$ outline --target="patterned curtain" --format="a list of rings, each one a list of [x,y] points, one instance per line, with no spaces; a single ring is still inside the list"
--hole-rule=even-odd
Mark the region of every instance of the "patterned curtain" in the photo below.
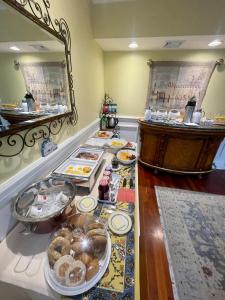
[[[176,108],[177,109],[183,109],[190,98],[195,96],[197,100],[197,108],[200,108],[208,86],[209,81],[216,65],[216,62],[204,63],[187,62],[177,61],[155,61],[150,64],[150,73],[148,93],[147,97],[146,108],[154,106],[170,109]]]
[[[36,102],[41,105],[55,105],[59,104],[68,105],[69,101],[68,100],[67,78],[66,73],[66,67],[64,63],[60,62],[42,62],[40,63],[27,63],[21,64],[21,68],[25,83],[27,91],[31,92]]]

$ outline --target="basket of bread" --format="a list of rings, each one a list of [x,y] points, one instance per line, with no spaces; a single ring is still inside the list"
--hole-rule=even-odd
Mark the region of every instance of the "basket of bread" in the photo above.
[[[46,280],[51,287],[53,289],[60,294],[69,296],[73,295],[77,295],[85,292],[94,286],[103,276],[108,266],[111,254],[111,242],[110,237],[102,221],[91,215],[85,214],[76,214],[68,218],[68,219],[64,225],[54,233],[47,250],[47,258],[44,271]]]

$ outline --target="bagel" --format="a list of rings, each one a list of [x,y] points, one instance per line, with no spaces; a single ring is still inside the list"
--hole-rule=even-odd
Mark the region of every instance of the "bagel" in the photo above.
[[[86,266],[81,261],[77,260],[75,260],[73,266],[69,268],[66,272],[66,280],[65,282],[67,286],[76,286],[81,284],[85,281],[86,271]]]
[[[48,257],[50,265],[54,265],[55,262],[62,256],[69,254],[71,246],[70,247],[70,243],[66,238],[59,236],[54,239],[53,240],[49,246],[48,251]]]

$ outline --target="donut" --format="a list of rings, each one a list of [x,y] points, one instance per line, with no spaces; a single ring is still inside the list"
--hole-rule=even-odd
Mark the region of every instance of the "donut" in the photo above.
[[[76,286],[83,283],[85,281],[86,271],[86,266],[80,260],[76,260],[75,262],[74,260],[73,266],[67,269],[66,274],[65,278],[66,278],[65,282],[67,286]]]
[[[66,274],[66,272],[69,268],[74,266],[74,260],[72,256],[68,255],[63,255],[65,256],[61,256],[56,262],[54,266],[54,269],[55,275],[58,281],[60,281],[62,283],[64,282]]]
[[[48,256],[50,265],[54,265],[55,262],[62,256],[69,254],[71,246],[70,247],[70,242],[66,239],[63,237],[59,236],[54,239],[53,240],[49,246],[48,251]]]
[[[63,228],[61,229],[57,232],[57,236],[60,236],[65,238],[70,241],[71,241],[71,240],[73,236],[71,231],[67,228]]]
[[[92,260],[89,264],[88,264],[86,272],[86,281],[88,281],[92,278],[98,273],[99,269],[99,260],[97,259]]]

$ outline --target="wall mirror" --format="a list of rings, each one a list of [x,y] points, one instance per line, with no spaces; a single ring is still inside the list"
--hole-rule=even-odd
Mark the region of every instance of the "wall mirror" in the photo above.
[[[64,122],[75,124],[77,119],[73,87],[71,56],[70,49],[71,45],[69,27],[64,19],[52,20],[49,12],[50,4],[48,0],[0,0],[0,109],[0,137],[9,136],[8,143],[10,143],[10,136],[16,135],[18,137],[18,132],[22,130],[32,130],[41,126],[46,128],[38,129],[33,135],[36,139],[58,133]],[[26,144],[26,139],[22,142]],[[43,125],[49,122],[49,125]]]

